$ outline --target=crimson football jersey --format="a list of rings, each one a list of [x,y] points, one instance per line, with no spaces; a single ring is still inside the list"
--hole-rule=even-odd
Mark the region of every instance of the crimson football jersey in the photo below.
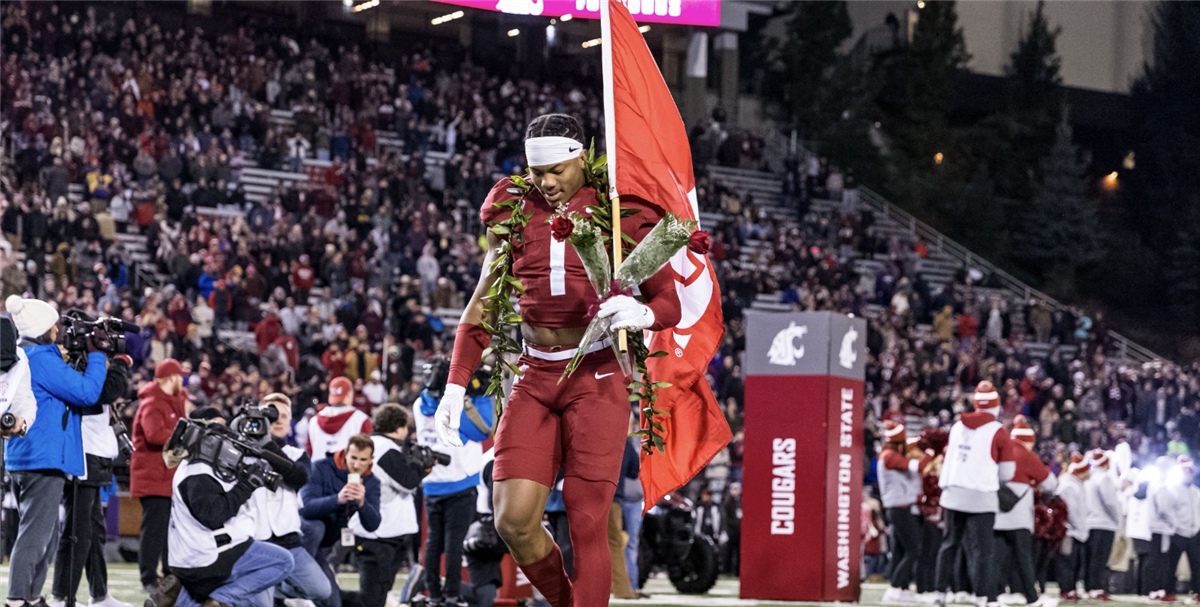
[[[598,297],[588,278],[585,268],[573,247],[552,237],[550,223],[554,210],[537,189],[531,188],[524,201],[523,211],[533,213],[523,231],[523,243],[515,248],[513,255],[513,272],[526,291],[519,299],[520,312],[526,324],[538,327],[557,328],[582,327],[588,324],[586,316],[589,307]],[[621,219],[621,230],[638,242],[654,227],[662,215],[653,207],[639,200],[622,197],[621,207],[637,209],[639,214]],[[514,186],[509,178],[504,178],[493,187],[482,206],[481,218],[485,225],[504,219],[504,210],[496,208],[493,203],[517,198],[507,190]],[[639,288],[645,296],[652,296],[667,288],[674,297],[673,279],[667,265]],[[594,189],[584,186],[568,203],[565,213],[578,212],[583,215],[590,215],[585,207],[598,205]]]

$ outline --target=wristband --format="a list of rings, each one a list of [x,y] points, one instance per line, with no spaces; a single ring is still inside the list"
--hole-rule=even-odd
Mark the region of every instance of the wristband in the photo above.
[[[471,377],[482,360],[482,354],[491,341],[492,335],[480,325],[465,323],[460,323],[457,328],[454,347],[449,372],[448,383],[467,387]]]

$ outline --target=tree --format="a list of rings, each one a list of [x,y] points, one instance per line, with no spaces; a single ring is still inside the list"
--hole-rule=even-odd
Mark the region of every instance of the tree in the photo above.
[[[970,58],[965,45],[962,29],[958,27],[955,2],[926,2],[919,16],[902,72],[904,80],[899,135],[896,146],[920,174],[928,173],[934,165],[934,155],[940,150],[944,150],[950,135],[948,116],[955,100],[955,87],[959,76]]]
[[[1192,197],[1188,221],[1184,222],[1177,234],[1177,244],[1170,252],[1164,271],[1165,276],[1168,281],[1168,292],[1171,310],[1178,319],[1194,325],[1200,318],[1200,193]]]
[[[972,158],[988,167],[995,194],[1004,199],[1026,203],[1032,199],[1036,187],[1035,176],[1043,159],[1050,153],[1062,111],[1062,80],[1060,74],[1061,61],[1054,48],[1061,28],[1051,28],[1044,14],[1044,4],[1040,1],[1031,13],[1023,35],[1006,68],[1006,97],[1004,109],[984,119],[970,130],[969,140]],[[1003,217],[999,226],[1013,231],[1021,228],[1019,215],[1010,214]]]
[[[1030,16],[1027,29],[1016,50],[1010,57],[1010,61],[1005,71],[1008,82],[1009,95],[1008,104],[1009,110],[1015,113],[1048,117],[1047,130],[1050,134],[1049,141],[1053,140],[1053,125],[1057,124],[1060,116],[1062,95],[1061,60],[1056,51],[1056,42],[1062,27],[1051,28],[1044,14],[1044,1],[1039,1],[1035,10]]]
[[[1065,113],[1058,126],[1054,144],[1048,156],[1043,160],[1036,190],[1023,216],[1022,227],[1014,236],[1016,247],[1014,257],[1032,275],[1040,278],[1050,292],[1062,296],[1074,295],[1078,272],[1103,257],[1102,234],[1094,202],[1087,197],[1086,164],[1081,158],[1079,150],[1071,143],[1072,133]]]
[[[1186,245],[1180,239],[1178,227],[1194,217],[1197,200],[1193,193],[1200,192],[1200,113],[1196,108],[1200,95],[1200,3],[1182,2],[1159,2],[1155,7],[1153,58],[1145,67],[1143,76],[1134,83],[1131,93],[1132,122],[1130,130],[1137,167],[1127,175],[1128,194],[1126,198],[1130,224],[1136,227],[1146,242],[1156,244],[1159,253],[1168,256],[1173,249]]]
[[[765,92],[779,104],[788,123],[798,130],[803,138],[812,139],[835,122],[843,111],[843,105],[831,83],[840,58],[839,49],[854,31],[844,0],[828,2],[811,0],[805,0],[791,5],[793,13],[786,25],[786,31],[782,42],[775,40],[770,53],[772,74]]]

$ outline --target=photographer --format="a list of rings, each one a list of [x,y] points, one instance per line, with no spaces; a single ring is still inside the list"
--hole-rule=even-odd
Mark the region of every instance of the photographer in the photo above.
[[[370,437],[374,445],[372,474],[379,478],[381,486],[380,525],[373,531],[365,529],[360,514],[355,514],[350,521],[350,529],[355,533],[360,575],[360,592],[354,597],[362,607],[383,607],[408,550],[407,536],[419,533],[419,529],[413,495],[421,480],[434,465],[432,453],[408,442],[408,413],[397,404],[387,404],[375,413],[373,424],[376,433]]]
[[[280,393],[272,393],[262,399],[261,406],[276,411],[276,417],[270,426],[269,437],[263,444],[263,451],[276,455],[267,459],[282,479],[282,485],[275,490],[265,487],[258,488],[251,498],[256,526],[255,539],[272,543],[290,551],[295,565],[290,575],[279,584],[278,593],[284,597],[313,600],[326,600],[332,589],[320,566],[302,546],[299,490],[307,483],[311,466],[310,460],[305,450],[286,444],[286,438],[289,432],[292,414],[290,398]]]
[[[374,443],[367,434],[357,434],[349,438],[347,448],[315,463],[308,482],[301,492],[302,507],[299,514],[310,523],[304,526],[306,535],[310,530],[319,538],[317,557],[318,562],[330,582],[332,591],[327,601],[319,601],[318,605],[341,607],[342,601],[334,573],[327,565],[328,550],[337,543],[347,547],[355,546],[355,535],[348,527],[351,519],[356,517],[363,530],[375,532],[379,528],[381,521],[380,507],[381,485],[379,478],[372,471]]]
[[[173,471],[168,469],[163,459],[163,449],[178,421],[184,418],[188,394],[183,387],[182,366],[174,359],[165,359],[155,367],[155,379],[138,389],[139,405],[132,424],[132,440],[135,449],[130,460],[130,496],[140,501],[142,512],[138,561],[141,583],[148,594],[155,592],[159,582],[158,569],[161,560],[164,578],[169,574],[167,537],[172,506],[171,502]]]
[[[272,590],[292,573],[295,561],[287,550],[269,542],[254,541],[256,526],[252,508],[244,508],[256,490],[267,485],[270,470],[265,462],[242,451],[236,463],[236,472],[230,476],[227,468],[216,468],[205,456],[205,449],[215,441],[224,440],[224,446],[216,452],[229,454],[231,442],[241,437],[218,423],[207,424],[204,448],[192,450],[189,445],[170,445],[167,449],[184,458],[175,471],[172,486],[172,509],[168,541],[171,573],[183,584],[176,603],[181,607],[198,607],[202,602],[213,601],[235,607],[256,607],[273,604]],[[166,607],[155,598],[146,604]]]
[[[87,475],[73,479],[66,497],[66,519],[57,553],[52,589],[52,597],[48,602],[49,607],[59,607],[76,594],[85,565],[87,573],[92,607],[129,607],[131,606],[108,595],[107,572],[103,548],[106,537],[106,525],[101,504],[101,489],[113,485],[113,461],[122,454],[111,423],[110,406],[124,397],[128,388],[128,375],[131,362],[129,356],[121,355],[112,358],[98,404],[84,409],[81,425]]]
[[[13,548],[9,576],[7,604],[12,607],[44,602],[40,595],[52,557],[51,547],[58,530],[58,507],[63,497],[67,475],[82,476],[86,473],[81,432],[81,408],[92,406],[99,399],[107,372],[105,354],[92,351],[87,358],[87,371],[81,374],[67,365],[55,343],[59,335],[59,315],[48,303],[11,295],[4,303],[21,338],[20,344],[28,358],[32,391],[37,403],[38,415],[24,435],[9,439],[5,451],[6,465],[15,483],[20,519],[17,537]]]
[[[461,568],[457,564],[462,561],[463,542],[469,527],[475,519],[477,490],[482,468],[482,442],[491,435],[494,416],[494,410],[490,397],[483,396],[483,382],[480,378],[481,370],[470,380],[459,425],[460,446],[451,446],[441,441],[435,427],[434,416],[447,385],[450,361],[439,359],[426,364],[424,370],[426,387],[414,405],[418,443],[449,456],[449,462],[435,466],[423,482],[428,531],[425,556],[427,585],[431,601],[445,600],[446,605],[459,605],[461,592]],[[444,555],[447,564],[445,586],[443,590],[438,564]]]

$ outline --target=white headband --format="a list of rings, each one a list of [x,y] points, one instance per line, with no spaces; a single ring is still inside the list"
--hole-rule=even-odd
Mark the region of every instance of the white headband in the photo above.
[[[584,145],[578,141],[567,137],[555,136],[529,138],[525,142],[526,159],[530,167],[539,167],[550,166],[579,157]]]
[[[978,392],[974,394],[974,400],[979,401],[989,401],[998,399],[998,394],[995,390],[988,392]]]

